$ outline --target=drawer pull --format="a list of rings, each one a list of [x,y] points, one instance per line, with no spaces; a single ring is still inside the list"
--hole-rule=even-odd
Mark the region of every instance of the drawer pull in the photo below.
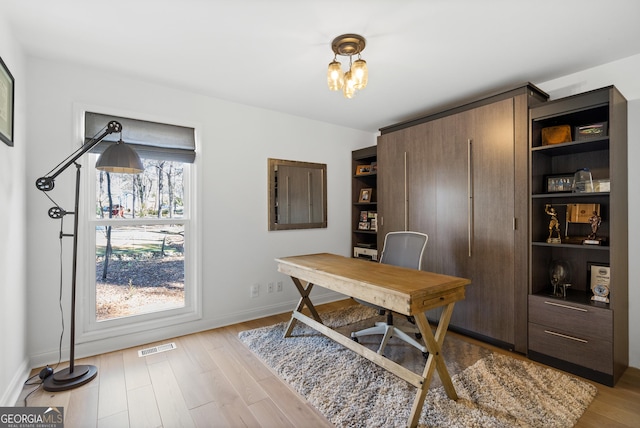
[[[568,305],[561,304],[553,302],[545,301],[544,303],[549,305],[556,306],[568,309],[570,309],[583,312],[588,312],[588,310],[587,309],[575,307]]]
[[[566,335],[551,331],[547,330],[543,331],[548,334],[572,340],[583,343],[588,343],[588,341],[586,340],[577,338],[572,336]]]

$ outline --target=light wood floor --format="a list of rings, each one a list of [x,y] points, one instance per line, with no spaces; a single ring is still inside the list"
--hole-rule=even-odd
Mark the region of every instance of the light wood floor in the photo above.
[[[98,377],[91,382],[74,390],[56,393],[38,390],[29,397],[27,406],[63,406],[65,411],[65,428],[165,427],[332,427],[329,422],[275,376],[237,339],[237,332],[288,320],[288,313],[155,343],[176,342],[177,349],[141,358],[136,353],[144,347],[133,348],[76,361],[77,364],[93,364],[99,368]],[[614,389],[597,384],[598,395],[578,423],[576,427],[638,427],[640,423],[640,369],[628,369]],[[317,307],[321,311],[330,311],[353,303],[350,299]],[[470,339],[464,339],[502,353],[507,353],[518,358],[524,358]],[[16,406],[24,406],[24,396],[35,387],[26,387]]]

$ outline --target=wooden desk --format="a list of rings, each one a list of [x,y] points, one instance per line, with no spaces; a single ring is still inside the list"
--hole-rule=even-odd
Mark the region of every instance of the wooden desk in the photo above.
[[[434,369],[437,370],[448,397],[454,400],[458,398],[445,364],[441,350],[455,302],[464,299],[465,286],[471,282],[467,279],[404,268],[331,254],[323,253],[280,258],[276,259],[278,271],[291,277],[301,297],[285,332],[285,338],[290,336],[296,321],[300,321],[393,373],[416,387],[417,391],[407,425],[416,428]],[[414,317],[429,353],[422,375],[415,373],[324,325],[309,297],[314,284],[391,310],[401,314]],[[425,310],[445,306],[434,335],[426,319]],[[313,318],[300,313],[304,306],[308,308]]]

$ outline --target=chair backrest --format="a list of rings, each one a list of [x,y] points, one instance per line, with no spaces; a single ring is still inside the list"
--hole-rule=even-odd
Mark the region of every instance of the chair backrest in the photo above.
[[[399,231],[397,232],[389,232],[385,237],[383,249],[380,259],[380,263],[390,264],[392,265],[420,270],[421,268],[423,255],[428,239],[428,235],[419,232],[405,231]]]

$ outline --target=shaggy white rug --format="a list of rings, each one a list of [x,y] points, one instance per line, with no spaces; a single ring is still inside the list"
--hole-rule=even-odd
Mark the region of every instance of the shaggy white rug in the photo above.
[[[425,400],[419,424],[423,427],[572,427],[596,395],[597,387],[558,371],[489,351],[448,335],[443,346],[443,354],[460,400],[456,401],[449,400],[436,375]],[[238,336],[262,361],[338,427],[395,427],[406,426],[416,389],[406,382],[303,324],[297,323],[292,337],[283,339],[286,322],[271,326],[242,332]],[[324,323],[347,334],[375,321],[375,311],[356,305],[344,310],[321,314]],[[392,340],[388,348],[389,357],[421,374],[425,361],[419,351]],[[371,336],[371,342],[365,345],[375,349],[377,337]]]

